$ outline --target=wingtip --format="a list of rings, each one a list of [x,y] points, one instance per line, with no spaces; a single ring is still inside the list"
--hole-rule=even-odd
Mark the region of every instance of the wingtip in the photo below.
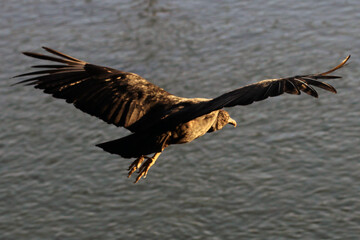
[[[329,70],[329,71],[318,74],[319,75],[323,75],[323,76],[335,71],[341,68],[347,63],[351,56],[352,55],[348,55],[340,64]]]
[[[54,54],[55,51],[56,53],[56,51],[48,47],[44,46],[41,47],[41,48],[50,53]]]
[[[34,53],[25,51],[21,53],[27,56],[30,56]]]
[[[351,57],[350,53],[342,62],[340,65],[341,65],[341,67],[345,65]]]
[[[47,51],[52,50],[51,48],[44,46],[42,46],[42,50],[43,49]]]
[[[25,80],[21,80],[23,81],[19,81],[12,84],[9,86],[13,86],[21,84],[27,81]],[[21,75],[18,75],[13,77],[10,79],[18,78],[16,77],[21,77]]]

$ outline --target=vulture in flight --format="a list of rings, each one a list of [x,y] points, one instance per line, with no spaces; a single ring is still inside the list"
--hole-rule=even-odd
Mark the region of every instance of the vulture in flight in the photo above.
[[[331,85],[320,80],[340,78],[329,74],[344,66],[350,57],[345,58],[342,63],[328,71],[321,73],[266,80],[244,86],[211,99],[201,98],[184,98],[173,95],[136,74],[96,65],[80,60],[49,48],[43,47],[52,56],[29,52],[23,52],[27,56],[52,62],[52,64],[36,65],[32,68],[44,69],[15,76],[29,78],[16,83],[24,83],[40,89],[56,98],[65,99],[67,103],[71,103],[77,108],[110,124],[128,129],[131,133],[130,135],[114,140],[98,144],[97,146],[112,154],[117,154],[124,158],[135,158],[135,161],[130,164],[128,178],[138,169],[135,184],[143,177],[145,178],[150,168],[155,162],[165,148],[172,144],[188,143],[207,133],[213,132],[221,129],[228,124],[236,126],[236,122],[223,108],[239,105],[246,105],[285,93],[300,95],[301,91],[309,95],[317,98],[318,94],[313,87],[318,87],[336,94],[336,89]]]

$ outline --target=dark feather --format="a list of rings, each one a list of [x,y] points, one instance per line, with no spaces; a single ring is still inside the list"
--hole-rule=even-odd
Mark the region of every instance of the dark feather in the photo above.
[[[284,92],[291,94],[300,95],[301,93],[300,91],[295,83],[289,80],[285,80],[284,82],[285,82],[284,86],[285,86]]]
[[[136,74],[125,72],[110,68],[90,64],[70,56],[46,47],[42,47],[48,52],[61,58],[30,52],[24,52],[25,56],[66,64],[64,65],[35,65],[34,68],[46,68],[44,70],[26,73],[15,77],[22,77],[34,75],[38,76],[23,80],[17,83],[25,83],[28,85],[33,85],[37,88],[43,89],[45,93],[51,94],[55,97],[65,99],[67,103],[72,103],[81,110],[117,126],[123,126],[134,131],[145,128],[149,125],[153,125],[158,119],[159,115],[156,111],[156,118],[151,118],[152,109],[161,104],[165,112],[174,105],[187,99],[174,96],[157,86],[147,81]],[[146,114],[149,120],[140,125],[135,124]]]
[[[251,84],[224,94],[218,97],[208,101],[204,101],[193,104],[170,115],[160,121],[154,126],[153,126],[151,131],[160,132],[175,128],[179,124],[187,122],[198,117],[219,109],[226,107],[232,107],[236,105],[246,105],[256,101],[260,101],[265,99],[270,96],[277,96],[285,92],[287,93],[299,95],[303,91],[312,96],[317,97],[317,92],[310,85],[322,88],[331,92],[336,93],[336,89],[329,84],[313,79],[316,78],[322,79],[326,78],[326,74],[330,73],[344,66],[344,65],[349,58],[348,56],[342,63],[329,71],[324,73],[301,76],[293,77],[276,79],[264,80],[257,83]],[[263,95],[259,94],[263,91]]]
[[[51,53],[59,56],[63,58],[69,59],[69,60],[81,63],[85,63],[84,62],[80,60],[70,56],[57,51],[46,47],[42,47],[42,48]]]
[[[334,87],[329,84],[324,82],[320,82],[313,79],[307,77],[303,77],[303,78],[307,83],[312,85],[323,89],[334,93],[337,93],[336,89]]]
[[[56,69],[54,70],[44,70],[31,72],[15,76],[16,77],[21,77],[33,75],[47,74],[51,74],[65,72],[70,72],[76,70],[70,69]]]
[[[315,89],[314,89],[304,81],[303,80],[298,78],[294,78],[295,82],[296,80],[299,87],[299,89],[309,95],[317,98],[318,96],[318,94]]]
[[[22,74],[15,77],[32,77],[18,82],[28,85],[33,85],[56,98],[65,99],[67,103],[72,103],[75,107],[108,123],[125,127],[134,133],[123,138],[96,145],[108,152],[118,154],[126,158],[141,157],[130,165],[129,176],[135,171],[140,159],[144,159],[144,155],[156,153],[152,159],[151,165],[167,145],[189,142],[208,132],[219,130],[228,123],[236,126],[236,123],[223,108],[239,105],[246,105],[285,93],[299,95],[303,92],[317,98],[318,94],[314,87],[318,87],[331,92],[336,93],[335,87],[320,80],[340,78],[338,76],[328,75],[345,65],[350,56],[345,59],[342,63],[326,72],[316,74],[302,75],[286,78],[268,79],[239,88],[221,95],[213,99],[187,98],[182,98],[172,95],[161,88],[153,84],[136,74],[91,64],[46,47],[42,47],[48,52],[58,57],[28,52],[24,52],[25,55],[42,60],[57,62],[63,64],[35,65],[34,68],[45,68],[41,70]],[[149,164],[144,172],[143,164],[136,182],[142,175],[148,171]],[[145,165],[149,163],[147,159]]]
[[[36,53],[28,52],[23,52],[24,55],[31,57],[40,59],[45,60],[57,62],[68,64],[72,63],[71,61],[63,59],[53,57],[49,56]]]
[[[67,68],[70,66],[64,65],[35,65],[30,67],[34,68]]]
[[[248,104],[286,93],[299,95],[302,91],[314,97],[318,97],[317,92],[311,85],[336,93],[336,89],[329,84],[320,81],[317,79],[334,79],[340,77],[327,75],[345,65],[349,57],[345,59],[342,63],[328,71],[323,73],[286,78],[265,80],[231,91],[211,100],[194,100],[177,97],[154,85],[135,74],[121,71],[114,69],[90,64],[54,50],[44,47],[45,50],[62,58],[54,57],[35,53],[25,52],[24,55],[40,59],[63,63],[67,65],[38,65],[34,67],[50,68],[45,70],[27,73],[17,76],[19,77],[39,74],[39,76],[18,82],[32,84],[57,98],[64,98],[67,102],[72,103],[78,108],[85,112],[98,117],[109,123],[113,123],[117,126],[123,126],[133,131],[144,131],[160,123],[172,121],[171,125],[183,123],[221,108]],[[163,124],[161,128],[165,129],[168,124]]]

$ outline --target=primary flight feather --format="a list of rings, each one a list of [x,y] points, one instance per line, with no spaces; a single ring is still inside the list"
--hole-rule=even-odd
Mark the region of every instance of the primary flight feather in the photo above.
[[[135,182],[139,181],[141,177],[146,177],[148,171],[165,148],[170,145],[190,142],[204,134],[222,129],[225,125],[230,124],[236,126],[236,121],[222,108],[240,105],[246,105],[285,93],[298,95],[302,92],[317,98],[319,93],[312,87],[318,87],[331,92],[336,93],[335,87],[319,80],[341,78],[329,74],[344,66],[350,57],[345,58],[342,63],[328,71],[321,73],[305,75],[300,75],[288,78],[268,79],[236,89],[212,99],[198,98],[184,98],[173,95],[161,88],[149,82],[137,74],[91,64],[46,47],[42,47],[48,52],[55,56],[51,56],[29,52],[23,52],[27,56],[56,63],[57,64],[37,65],[32,67],[44,69],[19,75],[15,77],[33,77],[17,82],[29,85],[33,85],[56,98],[61,98],[72,104],[77,108],[106,122],[129,130],[133,133],[125,137],[96,145],[108,152],[119,155],[125,158],[137,158],[129,167],[128,178],[137,170],[140,170]],[[149,154],[155,154],[148,158]]]

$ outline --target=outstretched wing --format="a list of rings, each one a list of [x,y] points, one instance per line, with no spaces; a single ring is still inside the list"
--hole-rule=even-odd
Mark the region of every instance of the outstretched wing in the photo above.
[[[327,75],[344,66],[347,61],[349,60],[350,56],[346,57],[342,63],[326,72],[316,74],[302,75],[286,78],[264,80],[256,83],[245,86],[224,94],[208,101],[199,102],[188,106],[163,119],[153,127],[153,131],[164,131],[176,127],[178,124],[187,122],[198,117],[219,109],[226,107],[232,107],[238,105],[247,105],[257,101],[263,100],[269,97],[274,97],[286,93],[300,95],[301,91],[307,94],[317,98],[318,94],[313,87],[318,87],[331,92],[336,93],[336,89],[331,85],[319,80],[323,80],[341,78],[340,76]]]
[[[15,77],[36,76],[16,83],[26,83],[26,85],[35,85],[35,88],[43,89],[45,93],[50,94],[56,98],[66,99],[66,102],[73,103],[76,107],[85,112],[117,126],[122,126],[134,132],[137,128],[135,123],[141,119],[146,117],[147,121],[141,121],[141,128],[146,128],[147,124],[152,125],[169,109],[174,105],[180,102],[182,99],[171,94],[134,73],[120,71],[115,69],[94,65],[72,57],[46,47],[42,47],[47,51],[61,58],[36,53],[24,52],[25,55],[35,58],[55,62],[61,64],[41,65],[32,66],[35,68],[45,68],[43,70],[22,74]]]

